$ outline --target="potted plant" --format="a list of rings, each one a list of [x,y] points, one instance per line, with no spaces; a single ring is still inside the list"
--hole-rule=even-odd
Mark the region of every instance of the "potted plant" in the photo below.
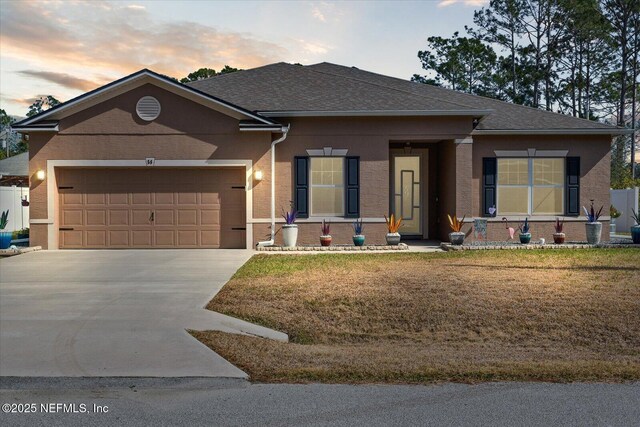
[[[295,221],[297,218],[297,212],[293,209],[289,212],[283,213],[283,217],[286,223],[282,226],[283,242],[285,247],[295,247],[297,243],[298,227]]]
[[[465,216],[463,216],[462,220],[458,220],[457,216],[452,217],[449,215],[447,215],[452,232],[449,233],[449,239],[452,245],[462,245],[465,237],[465,233],[461,231],[463,224],[464,226]]]
[[[586,232],[587,242],[590,244],[599,244],[601,239],[602,225],[598,220],[601,215],[603,209],[603,205],[597,212],[595,209],[593,204],[594,200],[591,200],[591,205],[589,210],[583,206],[583,209],[586,215],[587,219],[586,228]]]
[[[401,226],[402,221],[401,217],[396,220],[394,214],[391,214],[390,218],[385,217],[388,229],[388,233],[386,235],[386,241],[388,245],[392,245],[394,246],[400,244],[401,236],[398,231]]]
[[[330,223],[323,219],[321,227],[321,233],[320,240],[321,246],[330,246],[332,241],[332,237],[330,234]]]
[[[0,249],[7,249],[11,245],[12,235],[13,233],[9,231],[4,231],[8,223],[8,219],[9,209],[0,214]]]
[[[528,218],[525,218],[525,221],[518,228],[520,232],[519,236],[521,244],[526,244],[530,243],[531,239],[530,226],[528,222]]]
[[[634,244],[640,244],[640,211],[638,212],[632,209],[632,214],[631,216],[635,223],[636,224],[631,227],[631,234],[632,240]]]
[[[612,204],[610,207],[610,215],[611,219],[610,224],[610,233],[615,234],[616,232],[616,226],[615,219],[619,218],[622,214],[621,212],[616,209]]]
[[[556,218],[556,221],[554,226],[555,230],[555,232],[553,235],[554,243],[557,244],[563,244],[565,241],[565,234],[563,230],[564,221],[559,218]]]
[[[365,241],[365,236],[362,234],[363,230],[363,223],[362,219],[357,219],[359,220],[354,221],[353,226],[354,231],[353,242],[355,246],[363,246]]]

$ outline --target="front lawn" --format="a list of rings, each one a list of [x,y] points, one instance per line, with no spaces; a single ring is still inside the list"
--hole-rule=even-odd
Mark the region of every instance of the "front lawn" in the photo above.
[[[640,379],[640,251],[632,249],[521,251],[483,251],[425,254],[395,254],[259,255],[252,258],[208,305],[210,309],[289,333],[290,343],[210,331],[192,332],[195,337],[249,374],[252,380],[270,382],[348,382],[421,383],[439,381],[537,380],[542,381],[619,381]]]

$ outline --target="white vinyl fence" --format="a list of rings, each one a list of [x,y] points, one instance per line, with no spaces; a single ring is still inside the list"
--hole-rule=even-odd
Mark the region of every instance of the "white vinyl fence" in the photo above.
[[[634,187],[636,188],[611,190],[610,191],[611,204],[623,214],[615,220],[616,226],[616,232],[621,233],[630,233],[630,227],[635,224],[631,217],[631,211],[632,207],[638,213],[639,187]]]
[[[22,207],[22,199],[26,196],[27,200],[29,200],[29,191],[28,187],[23,187],[11,186],[9,187],[0,187],[0,211],[3,212],[9,209],[8,223],[5,231],[14,231],[29,227],[29,207]]]

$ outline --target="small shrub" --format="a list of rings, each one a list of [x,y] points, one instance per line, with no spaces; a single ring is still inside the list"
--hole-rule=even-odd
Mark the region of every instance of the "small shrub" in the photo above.
[[[391,215],[388,219],[386,215],[384,216],[387,224],[389,234],[390,233],[397,233],[400,227],[401,227],[402,219],[400,218],[399,217],[396,221],[394,214],[391,214]]]
[[[465,222],[465,216],[460,220],[458,220],[457,216],[454,215],[453,217],[448,214],[448,218],[451,230],[454,232],[461,232],[463,226]]]

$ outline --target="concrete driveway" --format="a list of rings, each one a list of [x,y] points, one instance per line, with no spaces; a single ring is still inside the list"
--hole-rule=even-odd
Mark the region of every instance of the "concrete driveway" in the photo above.
[[[226,377],[245,378],[245,374],[190,336],[185,329],[214,330],[261,335],[286,340],[286,335],[202,309],[208,300],[216,294],[237,269],[251,257],[252,252],[248,250],[117,250],[111,251],[46,251],[30,253],[0,260],[0,376],[101,376]]]

